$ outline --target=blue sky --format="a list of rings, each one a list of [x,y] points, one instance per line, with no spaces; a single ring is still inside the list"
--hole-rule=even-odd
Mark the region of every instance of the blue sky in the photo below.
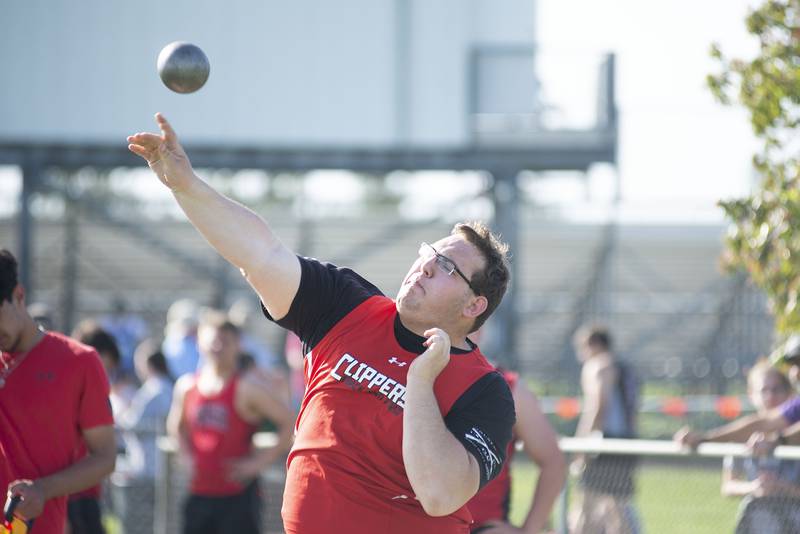
[[[619,168],[625,205],[630,213],[640,213],[633,218],[658,216],[653,210],[669,218],[689,219],[696,217],[721,220],[721,215],[714,205],[717,199],[745,194],[752,186],[754,178],[749,160],[758,146],[751,133],[746,114],[740,109],[725,108],[714,101],[705,86],[704,77],[715,68],[708,53],[711,43],[717,41],[727,53],[748,58],[756,49],[756,44],[745,32],[744,21],[750,2],[739,0],[672,0],[668,2],[649,0],[540,0],[537,9],[537,34],[543,50],[582,52],[614,51],[617,56],[617,88],[621,130]],[[596,199],[608,195],[608,170],[592,181]]]

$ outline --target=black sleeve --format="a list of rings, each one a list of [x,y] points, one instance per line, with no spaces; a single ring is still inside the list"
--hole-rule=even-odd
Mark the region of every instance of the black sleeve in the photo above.
[[[360,304],[372,296],[383,295],[375,286],[349,268],[341,268],[329,263],[323,263],[317,260],[298,256],[301,267],[301,281],[297,292],[286,316],[276,321],[278,325],[296,333],[303,343],[303,353],[308,352],[320,341],[335,324]],[[262,311],[268,319],[274,321],[266,309],[262,304]]]
[[[512,438],[512,430],[516,420],[513,397],[507,382],[498,372],[491,372],[477,380],[455,403],[445,418],[445,424],[449,430],[477,460],[480,467],[480,488],[500,473],[503,464],[505,460],[507,447]]]

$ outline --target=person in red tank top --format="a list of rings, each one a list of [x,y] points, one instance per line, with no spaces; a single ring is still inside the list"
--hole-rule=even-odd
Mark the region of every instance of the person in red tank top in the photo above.
[[[66,515],[66,496],[96,484],[114,470],[116,452],[108,383],[100,359],[94,349],[60,334],[41,330],[26,310],[24,288],[18,281],[16,260],[8,250],[0,250],[0,485],[10,496],[19,495],[23,500],[15,512],[20,518],[35,519],[32,533],[63,533]],[[86,454],[78,457],[79,446],[85,446]]]
[[[474,520],[472,534],[537,534],[545,528],[552,508],[565,482],[567,467],[565,457],[559,448],[556,434],[540,407],[536,397],[514,371],[501,370],[513,393],[517,418],[514,428],[514,439],[508,446],[507,460],[501,473],[469,501],[468,506]],[[511,525],[508,519],[511,484],[510,461],[517,443],[522,443],[523,450],[540,470],[529,511],[522,525],[518,527]]]
[[[161,114],[155,115],[160,133],[138,133],[128,137],[128,149],[145,159],[160,181],[169,188],[193,225],[218,252],[240,270],[258,294],[266,317],[296,334],[302,340],[307,383],[296,426],[296,439],[289,456],[282,514],[285,531],[290,534],[369,533],[468,534],[471,517],[465,505],[476,492],[501,471],[515,418],[513,400],[507,384],[469,338],[500,304],[510,279],[506,245],[481,222],[457,224],[448,236],[420,246],[394,300],[382,294],[378,288],[351,270],[297,255],[284,245],[260,216],[216,191],[196,174],[171,125]]]
[[[288,451],[291,442],[293,414],[278,392],[270,391],[257,368],[239,373],[237,364],[240,348],[240,331],[221,312],[205,313],[198,330],[198,347],[204,362],[196,375],[188,374],[181,377],[175,385],[173,403],[167,422],[169,433],[177,439],[182,454],[190,460],[191,470],[189,495],[184,508],[184,534],[202,533],[213,534],[256,534],[260,532],[260,499],[257,481],[261,472]],[[278,430],[278,442],[272,447],[254,450],[252,441],[253,435],[264,420],[270,420]]]

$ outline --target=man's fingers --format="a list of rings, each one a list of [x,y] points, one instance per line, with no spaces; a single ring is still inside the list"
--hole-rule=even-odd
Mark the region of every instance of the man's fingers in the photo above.
[[[127,138],[128,142],[132,144],[136,144],[149,147],[152,149],[156,149],[163,142],[163,138],[159,135],[151,133],[145,132],[139,132]]]
[[[447,334],[444,331],[439,328],[432,328],[427,330],[426,330],[423,335],[427,338],[432,338],[430,337],[437,336],[446,339]]]
[[[167,119],[159,112],[155,116],[156,120],[163,135],[166,140],[173,141],[176,136],[174,131]]]
[[[147,159],[151,151],[147,149],[140,145],[133,144],[129,144],[128,149],[132,152],[146,159]]]

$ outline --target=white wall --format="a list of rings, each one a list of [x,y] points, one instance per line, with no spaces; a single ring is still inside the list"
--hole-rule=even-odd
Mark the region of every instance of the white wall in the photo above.
[[[412,144],[458,144],[466,141],[467,68],[470,49],[477,43],[533,43],[533,0],[343,0],[243,1],[193,0],[143,0],[131,3],[102,0],[6,0],[0,8],[0,141],[31,140],[82,142],[121,142],[132,131],[152,128],[152,113],[164,111],[187,141],[258,145],[392,145],[399,141],[400,122],[405,122],[405,138]],[[191,41],[203,48],[211,62],[211,78],[200,92],[190,95],[174,95],[162,85],[154,67],[160,48],[174,40]],[[399,55],[396,49],[398,8],[409,12],[408,52]],[[408,58],[408,65],[397,65],[400,58]],[[409,111],[399,120],[398,110]],[[405,98],[397,93],[408,88]],[[397,79],[402,72],[408,80]]]

